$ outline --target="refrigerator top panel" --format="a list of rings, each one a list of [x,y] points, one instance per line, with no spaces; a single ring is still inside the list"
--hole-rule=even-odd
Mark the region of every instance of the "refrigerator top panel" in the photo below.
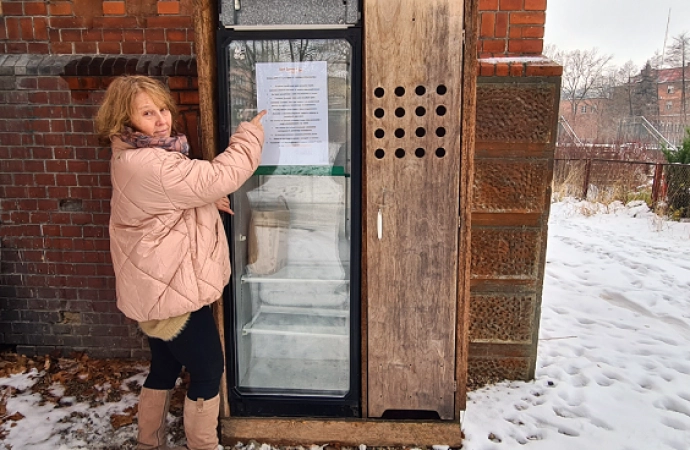
[[[246,29],[271,29],[310,28],[308,29],[344,27],[355,25],[359,19],[358,0],[293,0],[289,1],[281,0],[221,0],[221,7],[220,22],[225,28]]]

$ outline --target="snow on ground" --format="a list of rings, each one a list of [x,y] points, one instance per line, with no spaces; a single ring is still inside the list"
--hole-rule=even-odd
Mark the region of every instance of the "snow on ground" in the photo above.
[[[466,450],[549,449],[690,450],[690,257],[690,224],[659,220],[643,203],[600,205],[571,201],[552,204],[549,233],[536,377],[533,382],[503,382],[470,393],[463,423]],[[87,404],[39,405],[36,397],[27,390],[7,400],[7,415],[19,412],[26,417],[16,422],[6,421],[1,430],[7,433],[0,449],[60,449],[131,448],[116,443],[131,443],[134,430],[132,425],[113,431],[109,421],[110,415],[124,411],[137,400],[131,393],[123,394],[122,401],[90,409]],[[33,383],[30,373],[0,379],[0,394],[7,385],[24,390]],[[100,436],[103,447],[95,446],[93,435]],[[140,384],[144,374],[134,377]]]

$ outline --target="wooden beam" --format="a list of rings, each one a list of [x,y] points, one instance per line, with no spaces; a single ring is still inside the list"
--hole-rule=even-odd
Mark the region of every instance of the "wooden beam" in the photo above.
[[[461,447],[463,436],[459,422],[424,422],[357,420],[291,419],[261,418],[234,418],[221,419],[221,441],[223,445],[234,445],[239,442],[247,443],[250,439],[273,445],[311,445],[336,444],[350,446],[356,446],[363,444],[369,446],[420,446],[447,445],[451,447]]]
[[[216,103],[217,81],[216,48],[217,10],[217,0],[193,0],[193,10],[192,15],[195,34],[195,44],[199,93],[199,101],[201,128],[202,156],[207,160],[211,160],[217,155],[217,108]],[[225,356],[224,315],[222,296],[213,306],[214,315],[220,336],[223,353]],[[228,417],[230,413],[228,397],[227,379],[224,375],[221,380],[220,393],[221,404],[220,417]]]
[[[464,28],[465,34],[463,54],[463,86],[461,128],[461,138],[459,230],[459,243],[458,284],[457,289],[458,299],[456,341],[456,372],[455,377],[457,385],[455,404],[455,417],[460,417],[460,411],[466,409],[469,329],[469,320],[471,248],[472,189],[474,173],[474,159],[476,116],[477,52],[476,48],[478,24],[478,0],[464,0]]]

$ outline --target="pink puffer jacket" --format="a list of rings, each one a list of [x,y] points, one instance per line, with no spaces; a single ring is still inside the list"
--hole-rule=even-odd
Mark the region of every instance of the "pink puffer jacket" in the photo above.
[[[111,254],[116,276],[117,307],[128,317],[139,322],[169,318],[193,311],[218,299],[230,276],[229,250],[221,219],[214,202],[239,188],[255,171],[259,163],[264,136],[262,130],[245,121],[238,128],[226,150],[212,161],[191,160],[179,153],[157,148],[133,148],[117,139],[113,140],[111,166],[112,191],[110,228]]]

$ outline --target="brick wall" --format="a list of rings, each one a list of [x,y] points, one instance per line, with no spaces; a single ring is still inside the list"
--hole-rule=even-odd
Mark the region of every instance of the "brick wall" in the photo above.
[[[469,354],[468,361],[468,383],[470,388],[505,379],[531,380],[535,373],[553,163],[556,137],[561,67],[542,56],[547,0],[479,0],[477,115],[475,161],[472,212],[472,245]]]
[[[194,34],[191,19],[191,0],[143,1],[60,0],[47,2],[41,1],[2,0],[0,4],[2,9],[0,16],[0,54],[65,54],[112,55],[117,54],[156,55],[193,55]]]
[[[181,110],[181,127],[189,135],[193,156],[200,156],[196,67],[190,0],[142,1],[59,0],[50,2],[2,0],[0,8],[0,343],[30,354],[47,352],[53,349],[84,350],[95,356],[142,356],[148,349],[135,325],[116,309],[107,230],[110,198],[109,169],[110,150],[99,146],[94,134],[93,119],[103,92],[113,77],[126,73],[150,74],[168,84]]]
[[[541,55],[543,48],[543,41],[546,10],[546,0],[479,0],[478,8],[479,12],[479,21],[478,54],[481,58],[504,55]]]

